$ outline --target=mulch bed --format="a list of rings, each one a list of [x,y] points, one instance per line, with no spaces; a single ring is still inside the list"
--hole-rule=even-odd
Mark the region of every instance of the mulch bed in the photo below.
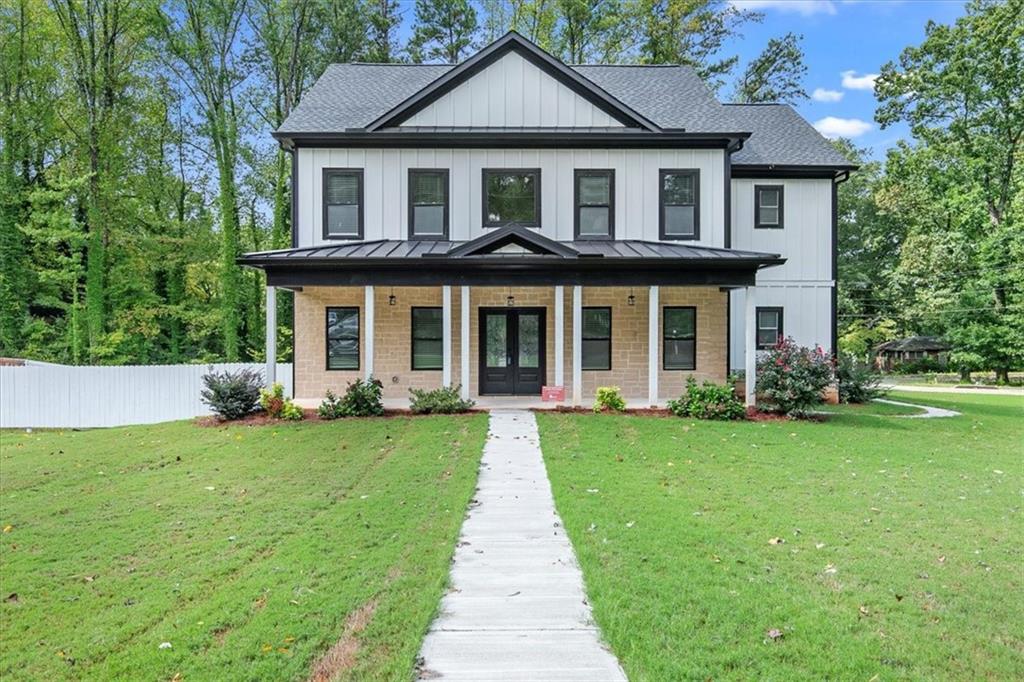
[[[280,425],[308,422],[342,422],[351,418],[325,419],[321,418],[316,409],[303,408],[303,420],[289,420],[274,418],[263,412],[255,412],[243,418],[235,420],[222,420],[215,416],[204,416],[195,418],[193,422],[196,426],[207,428],[217,428],[227,426],[257,426]],[[371,418],[382,419],[404,417],[424,417],[433,415],[421,414],[414,414],[410,409],[386,409],[383,415]],[[477,408],[472,408],[465,413],[477,413],[488,411]]]

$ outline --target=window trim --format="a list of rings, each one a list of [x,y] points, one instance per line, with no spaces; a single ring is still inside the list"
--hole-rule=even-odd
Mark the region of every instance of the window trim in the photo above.
[[[534,209],[537,220],[526,223],[515,223],[529,228],[540,228],[542,223],[542,168],[481,168],[481,204],[482,208],[481,219],[482,228],[497,228],[511,224],[515,221],[499,222],[492,222],[488,220],[488,199],[487,182],[489,175],[512,174],[533,174],[535,178],[536,190],[534,198]]]
[[[615,169],[574,169],[574,240],[615,240]],[[609,199],[608,204],[587,204],[586,207],[608,207],[608,233],[604,235],[582,235],[580,231],[580,215],[582,206],[580,202],[580,179],[584,177],[607,177],[609,181]]]
[[[784,185],[780,184],[754,184],[754,229],[784,229]],[[761,199],[761,190],[777,190],[779,198],[778,207],[778,224],[761,223],[760,219]]]
[[[700,184],[701,174],[700,169],[660,169],[658,183],[659,211],[659,238],[664,241],[696,241],[700,239]],[[664,179],[669,175],[689,175],[695,178],[694,185],[694,232],[693,236],[683,235],[671,235],[666,233]]]
[[[612,350],[613,328],[613,311],[611,306],[582,306],[581,319],[581,350],[580,357],[581,371],[612,371]],[[606,341],[608,345],[608,362],[606,367],[588,367],[584,365],[582,350],[582,342],[587,340],[596,341]],[[609,323],[608,328],[608,335],[606,338],[596,337],[588,337],[583,334],[586,326],[583,322],[584,313],[588,310],[607,310]]]
[[[698,330],[697,310],[696,306],[662,306],[662,325],[661,332],[662,354],[662,371],[696,371],[697,365],[697,352]],[[666,341],[671,340],[666,335],[667,327],[666,320],[667,312],[671,310],[691,310],[693,314],[693,337],[694,347],[692,367],[668,367],[667,362],[667,349],[668,345]],[[681,337],[671,337],[672,340],[688,340]]]
[[[763,312],[774,312],[778,314],[778,323],[776,340],[776,344],[780,338],[784,338],[784,311],[782,306],[757,306],[755,309],[755,342],[756,350],[769,350],[775,346],[775,343],[764,345],[757,341],[758,333],[761,329],[759,324],[760,314]]]
[[[364,168],[347,168],[323,167],[322,171],[321,186],[320,190],[322,209],[322,238],[326,240],[357,241],[364,239],[364,221],[365,197]],[[356,176],[358,184],[358,230],[356,235],[346,235],[330,234],[328,222],[327,184],[329,176],[336,174],[350,174]]]
[[[436,367],[416,367],[416,355],[415,348],[417,340],[415,322],[416,311],[421,310],[434,310],[441,311],[443,316],[443,306],[411,306],[410,311],[410,371],[442,371],[444,363],[444,342],[443,319],[441,336],[437,339],[431,339],[424,337],[419,337],[419,340],[437,340],[441,341],[442,347],[442,357],[440,366]]]
[[[408,239],[412,241],[421,240],[440,240],[444,241],[449,239],[450,193],[450,168],[408,168],[407,183],[408,224],[407,229]],[[443,227],[442,235],[417,235],[415,231],[414,213],[413,178],[419,174],[442,174],[444,182]]]
[[[362,355],[362,323],[361,310],[359,306],[345,305],[343,306],[326,306],[324,319],[325,323],[325,371],[360,372]],[[357,363],[354,368],[332,368],[330,365],[330,335],[329,318],[331,311],[336,311],[339,310],[356,311],[357,320],[357,331],[356,338],[357,350],[356,357]]]

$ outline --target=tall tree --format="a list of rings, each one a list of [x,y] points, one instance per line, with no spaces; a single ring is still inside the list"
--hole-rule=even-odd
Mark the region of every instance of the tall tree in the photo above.
[[[918,146],[898,148],[890,157],[891,167],[912,169],[897,176],[906,193],[927,197],[926,211],[938,220],[918,221],[910,237],[929,249],[904,250],[905,258],[922,253],[940,254],[956,275],[945,310],[950,315],[970,315],[969,320],[943,317],[940,326],[952,330],[953,341],[972,359],[992,366],[1001,380],[1006,380],[1009,368],[1024,363],[1024,268],[1013,256],[1021,251],[1021,232],[1024,223],[1019,196],[1024,186],[1022,139],[1024,135],[1024,0],[973,0],[966,5],[966,13],[949,26],[929,22],[923,43],[904,50],[897,63],[886,63],[875,86],[879,105],[875,116],[883,128],[902,121],[908,123]],[[931,272],[942,277],[941,267]]]
[[[766,47],[747,67],[737,83],[734,101],[744,103],[765,103],[776,102],[793,104],[808,98],[803,86],[803,81],[807,70],[804,60],[804,55],[800,45],[803,36],[788,33],[781,38],[771,38]]]
[[[637,37],[640,61],[652,64],[683,64],[692,66],[710,87],[717,92],[738,61],[738,55],[720,55],[726,42],[738,36],[741,27],[748,22],[761,20],[763,15],[727,3],[722,0],[631,0],[630,13]]]
[[[202,118],[201,130],[209,140],[218,174],[218,199],[221,237],[220,276],[221,325],[225,358],[231,363],[240,357],[239,331],[241,318],[239,309],[241,275],[235,262],[240,252],[238,194],[238,171],[240,151],[240,112],[236,103],[236,96],[246,76],[238,53],[246,0],[182,0],[179,4],[158,11],[156,18],[164,45],[171,58],[167,63],[189,91]]]
[[[314,77],[320,75],[327,64],[336,63],[346,63],[365,57],[368,48],[369,34],[368,17],[360,0],[333,0],[329,2],[315,2],[312,7],[314,14],[314,25],[312,42],[308,46],[319,59],[312,69]]]
[[[369,39],[366,57],[368,61],[386,63],[396,61],[400,50],[398,42],[398,32],[402,19],[402,14],[398,0],[366,0],[365,10],[369,31]]]
[[[545,50],[554,51],[555,37],[555,30],[557,19],[555,0],[509,0],[509,28],[516,31]]]
[[[430,61],[440,61],[451,64],[458,63],[474,47],[474,39],[479,29],[476,10],[468,0],[416,0],[413,33],[409,46],[409,51],[414,62]]]
[[[558,19],[556,26],[556,53],[564,61],[577,64],[591,62],[608,63],[617,62],[626,47],[629,37],[629,26],[623,15],[623,8],[621,0],[557,0]]]

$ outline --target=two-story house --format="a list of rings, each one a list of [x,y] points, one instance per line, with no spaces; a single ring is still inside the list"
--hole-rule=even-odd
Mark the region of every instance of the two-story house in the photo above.
[[[744,369],[752,382],[755,352],[789,335],[801,344],[835,349],[836,187],[854,167],[787,105],[722,105],[688,66],[566,65],[512,32],[459,65],[349,64],[330,66],[275,134],[293,160],[292,249],[248,254],[239,262],[266,271],[269,331],[275,327],[274,287],[294,290],[294,392],[297,399],[316,403],[328,389],[341,392],[357,376],[380,378],[387,399],[407,398],[409,389],[459,385],[464,396],[540,396],[543,386],[565,387],[567,403],[589,403],[597,386],[618,385],[631,404],[658,404],[681,393],[687,376],[724,382],[731,369]],[[274,356],[274,333],[268,333],[268,357]]]

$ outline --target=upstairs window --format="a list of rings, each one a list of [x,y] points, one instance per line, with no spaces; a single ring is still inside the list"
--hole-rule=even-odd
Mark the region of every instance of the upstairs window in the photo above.
[[[694,370],[696,366],[695,356],[696,346],[696,307],[664,307],[663,312],[663,369],[668,370]]]
[[[699,240],[699,194],[700,172],[695,168],[685,170],[660,170],[660,238],[664,240]]]
[[[772,349],[784,336],[783,322],[783,309],[779,307],[756,307],[756,318],[757,330],[756,337],[756,345],[758,350]]]
[[[483,219],[482,223],[484,227],[496,227],[513,223],[529,227],[540,227],[540,169],[484,169],[482,181],[483,191]]]
[[[443,368],[443,313],[441,307],[412,307],[412,370],[438,370]]]
[[[358,370],[360,365],[359,350],[359,307],[327,307],[326,312],[326,336],[327,370]]]
[[[784,189],[782,185],[755,185],[755,229],[781,229],[783,225],[783,205]]]
[[[575,239],[612,239],[614,235],[614,170],[575,170]]]
[[[363,169],[323,169],[323,239],[363,239]]]
[[[611,307],[583,307],[582,312],[582,328],[581,369],[586,370],[611,370]]]
[[[409,169],[409,239],[448,239],[449,194],[449,173],[447,169],[433,170]]]

